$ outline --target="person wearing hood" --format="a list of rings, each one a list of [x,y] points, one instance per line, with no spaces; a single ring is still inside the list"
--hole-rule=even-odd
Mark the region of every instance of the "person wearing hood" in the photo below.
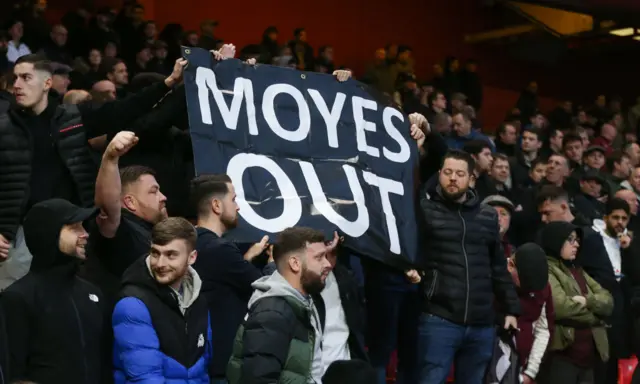
[[[271,384],[277,382],[293,384],[321,383],[325,368],[322,353],[322,339],[326,312],[322,301],[314,301],[311,297],[320,293],[324,288],[331,266],[327,258],[327,247],[324,234],[319,231],[303,227],[286,228],[279,234],[273,248],[273,256],[277,270],[270,276],[265,276],[252,284],[255,290],[248,304],[249,311],[243,325],[238,329],[232,354],[227,371],[228,384]]]
[[[522,384],[534,384],[547,349],[554,327],[555,315],[551,290],[548,280],[548,264],[544,250],[538,245],[534,243],[526,243],[517,249],[516,253],[508,259],[507,267],[513,279],[520,301],[522,312],[518,320],[519,331],[515,335],[515,343],[521,367]]]
[[[98,210],[80,208],[65,200],[59,199],[49,199],[34,205],[26,215],[23,225],[27,245],[33,256],[29,272],[0,294],[0,304],[4,317],[7,341],[8,363],[1,368],[7,382],[21,380],[43,383],[95,384],[109,382],[110,370],[110,348],[107,340],[109,333],[105,326],[108,312],[98,288],[76,276],[76,272],[81,261],[85,259],[85,247],[88,235],[82,223],[96,216]]]
[[[196,271],[191,267],[197,258],[196,244],[197,234],[194,226],[183,218],[168,218],[154,225],[151,236],[151,248],[148,256],[140,258],[128,268],[123,276],[120,298],[115,307],[112,318],[114,337],[114,383],[119,384],[143,382],[209,383],[208,368],[212,355],[211,339],[212,335],[206,299],[200,295],[202,283]]]
[[[470,188],[470,180],[475,167],[474,159],[466,152],[452,150],[445,155],[439,173],[439,184],[421,199],[418,217],[423,245],[423,253],[418,263],[424,270],[423,286],[425,299],[419,327],[418,350],[420,369],[418,384],[444,383],[453,362],[457,382],[466,383],[481,382],[492,356],[495,336],[493,303],[497,302],[505,312],[504,329],[517,328],[516,316],[520,314],[520,305],[513,282],[507,271],[504,253],[502,249],[497,214],[493,207],[481,204],[476,194]]]
[[[547,256],[549,267],[549,279],[555,312],[555,327],[545,368],[539,382],[552,384],[559,383],[573,384],[594,383],[594,367],[609,360],[609,345],[604,321],[613,311],[613,299],[610,293],[589,276],[576,261],[583,234],[582,229],[568,222],[560,221],[549,222],[543,229],[539,241]]]

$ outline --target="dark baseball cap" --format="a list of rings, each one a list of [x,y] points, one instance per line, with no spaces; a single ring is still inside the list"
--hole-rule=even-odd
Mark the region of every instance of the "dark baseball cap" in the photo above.
[[[603,155],[606,154],[606,151],[604,147],[596,145],[591,145],[584,151],[583,156],[586,156],[593,152],[595,152],[597,151],[602,153]]]
[[[97,216],[99,210],[96,208],[85,208],[79,207],[69,201],[62,199],[56,198],[40,202],[34,205],[28,213],[25,221],[29,219],[29,216],[33,216],[42,218],[47,217],[55,218],[64,225],[73,224],[83,222]]]

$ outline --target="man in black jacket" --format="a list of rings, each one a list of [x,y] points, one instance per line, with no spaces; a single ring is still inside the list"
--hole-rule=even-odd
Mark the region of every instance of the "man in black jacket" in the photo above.
[[[51,199],[36,204],[26,216],[23,224],[26,242],[33,256],[29,273],[0,294],[0,301],[5,323],[9,361],[1,368],[8,382],[23,380],[39,383],[50,383],[91,384],[108,382],[110,374],[110,345],[108,329],[103,326],[108,315],[98,288],[75,276],[80,260],[85,260],[85,247],[88,236],[82,223],[95,216],[97,210],[80,208],[65,200]]]
[[[0,289],[5,288],[27,272],[31,256],[24,243],[21,226],[24,213],[37,202],[52,198],[62,198],[84,207],[93,206],[94,188],[97,170],[87,140],[111,131],[126,127],[145,114],[167,93],[172,86],[181,81],[185,60],[178,60],[173,72],[164,82],[151,86],[127,99],[98,106],[94,104],[62,105],[50,102],[49,94],[52,83],[52,72],[51,64],[37,55],[28,55],[20,58],[14,68],[15,81],[13,91],[16,97],[16,108],[5,115],[0,115],[0,188],[0,248],[0,259],[10,259],[0,265]]]
[[[439,185],[429,191],[421,198],[419,218],[424,225],[421,229],[424,242],[422,262],[425,274],[424,288],[426,299],[420,322],[419,353],[420,365],[419,384],[444,383],[454,362],[456,382],[465,383],[476,383],[481,381],[492,355],[495,332],[493,327],[494,311],[494,297],[506,312],[504,328],[517,328],[516,316],[520,313],[519,301],[511,278],[506,270],[506,262],[500,241],[498,219],[493,207],[481,205],[477,197],[469,187],[470,178],[475,166],[473,158],[467,153],[460,151],[451,151],[444,157],[439,176]]]

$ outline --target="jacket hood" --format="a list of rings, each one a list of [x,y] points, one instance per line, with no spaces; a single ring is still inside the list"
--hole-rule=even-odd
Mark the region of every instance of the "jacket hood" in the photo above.
[[[63,199],[51,199],[36,204],[31,208],[25,217],[23,224],[26,245],[33,257],[29,271],[37,272],[48,270],[58,265],[77,264],[79,260],[72,256],[62,253],[59,248],[60,233],[64,225],[82,222],[92,217],[97,211],[93,209],[86,209],[78,207]]]
[[[541,291],[548,283],[548,265],[546,255],[544,251],[538,244],[532,243],[527,243],[517,248],[515,255],[515,262],[520,282],[520,290],[524,292],[530,292]]]
[[[254,288],[254,292],[249,301],[248,308],[251,308],[258,301],[268,297],[287,297],[293,299],[298,302],[304,307],[309,309],[312,305],[311,300],[292,287],[284,277],[276,270],[272,275],[263,277],[252,283],[252,288]]]
[[[569,237],[571,233],[575,231],[579,239],[582,239],[583,230],[582,229],[569,222],[565,222],[555,221],[556,222],[551,222],[545,225],[541,233],[540,239],[539,241],[547,256],[560,260],[561,260],[560,253],[565,242]]]
[[[199,296],[202,285],[202,281],[197,273],[193,268],[189,266],[187,275],[183,281],[183,284],[180,290],[175,290],[169,286],[158,284],[152,274],[148,256],[138,258],[124,273],[122,279],[122,286],[133,285],[151,291],[163,300],[162,301],[171,306],[175,306],[177,304],[182,313],[194,303]]]

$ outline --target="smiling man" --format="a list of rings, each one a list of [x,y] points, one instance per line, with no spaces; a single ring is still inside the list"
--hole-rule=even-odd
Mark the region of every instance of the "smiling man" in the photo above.
[[[138,259],[123,275],[123,288],[113,313],[114,349],[114,381],[118,384],[138,382],[209,382],[208,369],[212,354],[208,308],[205,298],[199,295],[202,283],[197,273],[191,266],[196,261],[197,253],[195,249],[197,236],[195,227],[183,218],[168,218],[156,224],[153,228],[151,236],[151,248],[148,256]]]
[[[62,199],[51,199],[36,204],[27,214],[23,226],[27,245],[33,256],[29,273],[0,294],[0,304],[6,324],[7,347],[9,359],[1,368],[7,382],[18,380],[41,383],[55,383],[88,384],[108,382],[110,371],[110,345],[104,338],[106,328],[105,323],[107,312],[99,289],[75,275],[81,260],[85,260],[85,247],[88,235],[82,224],[97,214],[96,209],[82,209]]]

